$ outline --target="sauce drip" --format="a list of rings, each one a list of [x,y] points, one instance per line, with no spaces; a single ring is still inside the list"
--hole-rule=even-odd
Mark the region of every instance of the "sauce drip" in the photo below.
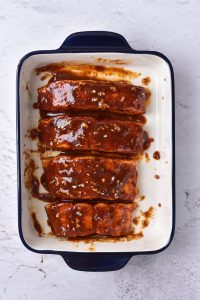
[[[140,216],[135,216],[137,217],[134,217],[132,222],[136,225],[138,225],[140,221]]]
[[[144,141],[143,145],[143,149],[146,150],[150,147],[152,142],[154,142],[154,138],[151,138],[149,137],[147,132],[145,131],[144,130],[144,135],[143,139]]]
[[[146,77],[142,79],[142,83],[145,85],[146,85],[150,84],[151,80],[151,78],[150,77]]]
[[[125,64],[129,61],[125,60],[117,59],[101,58],[98,58],[97,57],[96,62],[110,64],[108,63],[113,64],[123,65]]]
[[[146,152],[145,153],[145,158],[147,164],[150,160],[149,154]]]
[[[38,236],[42,236],[43,231],[41,226],[38,220],[37,219],[36,215],[33,211],[31,215],[32,217],[34,227],[38,234]]]
[[[153,158],[157,160],[160,160],[161,156],[160,157],[160,152],[159,151],[155,151],[153,154]]]
[[[40,200],[47,202],[51,202],[57,200],[54,197],[47,193],[40,193],[39,190],[39,186],[40,184],[38,179],[34,176],[33,175],[32,182],[32,186],[31,188],[32,196],[39,199]]]
[[[154,213],[154,209],[151,205],[150,207],[147,211],[141,212],[141,214],[144,218],[144,221],[143,219],[142,224],[143,228],[146,228],[149,224],[151,218],[153,217]]]
[[[37,128],[33,128],[32,130],[31,128],[30,135],[31,139],[33,140],[37,138],[38,136],[38,132]]]

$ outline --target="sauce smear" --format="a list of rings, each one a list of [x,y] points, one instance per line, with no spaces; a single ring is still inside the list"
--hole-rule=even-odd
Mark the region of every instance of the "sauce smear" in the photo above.
[[[150,77],[146,77],[142,79],[142,83],[145,85],[146,85],[150,84],[151,80],[151,78]]]
[[[33,211],[31,215],[32,217],[34,227],[38,234],[38,236],[42,236],[43,231],[41,226],[38,220],[37,219],[36,215]]]

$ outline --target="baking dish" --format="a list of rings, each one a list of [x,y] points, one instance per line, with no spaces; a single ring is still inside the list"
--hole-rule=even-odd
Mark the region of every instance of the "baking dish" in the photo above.
[[[170,62],[163,54],[153,51],[139,51],[133,50],[121,35],[110,32],[100,32],[81,32],[70,35],[58,50],[45,50],[30,52],[20,60],[17,71],[17,142],[18,164],[18,216],[19,234],[23,244],[30,250],[37,253],[54,254],[61,255],[70,267],[77,270],[90,271],[110,271],[122,268],[133,255],[144,254],[154,254],[162,251],[167,248],[173,238],[175,226],[175,158],[174,95],[174,81],[173,70]],[[123,67],[141,74],[139,78],[133,80],[133,84],[141,84],[141,79],[150,75],[151,81],[149,87],[152,93],[151,103],[146,114],[148,121],[145,127],[149,134],[155,139],[148,151],[148,155],[151,159],[148,163],[145,159],[140,162],[138,168],[138,184],[140,191],[146,196],[146,200],[141,202],[141,209],[146,209],[150,206],[155,207],[155,214],[149,226],[144,231],[144,237],[137,240],[112,242],[106,241],[92,243],[92,253],[90,244],[83,241],[75,243],[71,241],[64,241],[51,236],[45,236],[39,237],[33,226],[30,211],[35,211],[46,233],[50,232],[44,210],[45,203],[32,197],[25,187],[24,176],[26,150],[36,149],[36,142],[27,138],[27,130],[37,127],[39,113],[31,107],[37,100],[37,87],[43,84],[36,75],[34,69],[52,63],[76,61],[83,64],[97,64],[97,60],[104,65],[111,64],[115,66],[119,61],[123,61]],[[39,167],[36,171],[41,176],[40,158],[33,150],[32,155]],[[153,154],[156,149],[160,151],[162,157],[159,161],[152,159]],[[160,180],[155,179],[155,174],[159,174]],[[158,207],[159,202],[162,206]]]

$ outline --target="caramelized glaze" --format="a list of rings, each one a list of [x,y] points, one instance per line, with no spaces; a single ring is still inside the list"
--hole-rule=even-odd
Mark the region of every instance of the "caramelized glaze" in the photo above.
[[[114,120],[99,120],[89,117],[70,117],[66,115],[40,120],[38,129],[39,133],[39,138],[42,144],[47,148],[58,150],[66,150],[70,149],[85,150],[96,150],[104,152],[115,152],[124,154],[137,155],[141,154],[143,150],[143,126],[138,123]]]
[[[143,149],[146,150],[150,147],[152,142],[154,142],[154,138],[150,138],[147,132],[145,130],[144,132],[144,137],[143,135],[144,140],[143,145]]]
[[[143,228],[147,227],[149,224],[150,220],[154,215],[154,211],[155,211],[153,207],[151,205],[148,210],[143,212],[141,210],[141,215],[142,215],[144,219],[143,218],[142,224]]]
[[[145,85],[149,85],[151,81],[151,78],[150,77],[146,77],[142,79],[142,83]]]
[[[70,203],[53,203],[45,206],[52,232],[58,236],[68,237],[87,236],[93,234],[105,235],[112,236],[119,236],[128,234],[130,232],[131,224],[131,219],[133,211],[137,205],[135,204],[108,204],[100,203],[93,205],[85,203],[78,203],[74,204]]]
[[[90,80],[63,80],[53,82],[44,87],[38,89],[38,103],[37,107],[42,110],[53,111],[68,111],[72,109],[87,110],[104,110],[126,114],[141,114],[145,113],[146,101],[147,97],[145,88],[127,83],[117,82],[98,81]]]
[[[43,159],[42,161],[45,174],[46,185],[50,194],[58,198],[75,199],[94,199],[119,200],[124,200],[126,201],[134,199],[137,192],[136,183],[136,170],[134,162],[130,161],[115,159],[115,160],[108,158],[95,158],[91,156],[75,157],[61,155],[54,158]]]

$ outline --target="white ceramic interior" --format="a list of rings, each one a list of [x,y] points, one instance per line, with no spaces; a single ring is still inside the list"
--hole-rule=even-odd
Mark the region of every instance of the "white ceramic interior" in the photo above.
[[[31,212],[34,211],[45,233],[50,233],[50,228],[47,224],[47,219],[44,207],[45,203],[37,199],[32,198],[31,193],[24,187],[24,163],[25,159],[24,150],[37,149],[37,141],[32,140],[26,136],[27,130],[37,127],[39,116],[39,111],[32,108],[33,103],[37,101],[37,88],[45,84],[35,73],[35,68],[49,64],[54,62],[73,61],[90,64],[97,64],[96,59],[100,58],[126,61],[126,65],[121,66],[136,72],[142,73],[139,77],[132,80],[135,85],[142,85],[142,78],[149,76],[151,80],[149,87],[152,93],[151,102],[146,114],[148,121],[145,127],[151,137],[155,139],[148,151],[150,161],[148,162],[144,159],[138,163],[138,186],[140,190],[140,195],[146,195],[145,200],[140,202],[140,207],[134,214],[140,214],[140,210],[146,210],[152,205],[155,209],[154,216],[147,228],[143,230],[144,237],[140,239],[136,240],[114,242],[93,242],[93,251],[100,252],[133,252],[154,251],[163,247],[168,243],[172,229],[172,119],[171,78],[169,66],[163,59],[157,56],[148,54],[99,53],[58,53],[56,54],[41,54],[28,57],[23,63],[20,74],[20,96],[21,160],[22,220],[22,230],[25,241],[32,248],[38,250],[70,251],[81,252],[89,252],[91,248],[90,243],[61,240],[55,237],[47,235],[43,237],[39,237],[33,225],[31,216]],[[36,171],[37,174],[42,174],[42,169],[38,153],[31,153],[39,167]],[[161,154],[161,159],[157,160],[153,159],[153,154],[155,150],[159,150]],[[154,177],[155,173],[161,176],[159,180]],[[160,208],[157,203],[162,203]],[[28,91],[26,87],[28,84]]]

